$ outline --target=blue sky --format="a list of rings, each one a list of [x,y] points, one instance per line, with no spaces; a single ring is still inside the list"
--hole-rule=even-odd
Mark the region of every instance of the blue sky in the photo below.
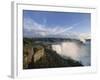
[[[42,11],[37,11],[27,10],[23,10],[23,14],[24,28],[24,33],[26,36],[30,36],[40,34],[46,35],[45,34],[49,35],[53,35],[54,32],[55,35],[64,34],[68,32],[81,33],[79,34],[84,33],[90,33],[91,31],[91,24],[90,19],[91,21],[91,17],[90,13],[83,13],[67,12],[58,12]]]

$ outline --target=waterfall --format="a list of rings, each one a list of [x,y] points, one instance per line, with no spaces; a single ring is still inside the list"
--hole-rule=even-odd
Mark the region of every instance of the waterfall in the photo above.
[[[67,42],[62,42],[58,44],[52,45],[52,49],[58,53],[60,55],[65,57],[69,57],[73,59],[74,60],[81,62],[82,64],[86,66],[90,65],[90,61],[91,63],[90,58],[90,44],[81,44],[83,43],[79,44],[77,42],[71,41],[65,41]]]
[[[62,55],[65,56],[71,57],[72,59],[77,60],[78,58],[79,53],[80,49],[79,45],[77,43],[73,42],[63,42],[62,45]]]
[[[53,44],[52,47],[53,50],[57,52],[57,53],[61,55],[62,53],[62,48],[61,44]]]

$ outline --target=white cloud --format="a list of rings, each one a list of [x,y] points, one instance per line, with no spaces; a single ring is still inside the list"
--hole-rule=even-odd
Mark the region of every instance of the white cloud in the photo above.
[[[45,25],[47,21],[46,19],[43,20],[43,24],[38,23],[32,19],[30,18],[24,18],[24,37],[51,37],[49,36],[54,37],[64,37],[73,38],[77,38],[84,37],[85,33],[83,36],[83,34],[79,34],[76,32],[71,32],[71,31],[74,27],[75,26],[79,24],[80,23],[72,24],[74,25],[67,27],[69,26],[64,25],[66,26],[58,26],[60,25],[54,26],[49,27],[51,26],[47,26]]]
[[[80,38],[87,39],[91,39],[91,33],[83,33],[79,35]]]

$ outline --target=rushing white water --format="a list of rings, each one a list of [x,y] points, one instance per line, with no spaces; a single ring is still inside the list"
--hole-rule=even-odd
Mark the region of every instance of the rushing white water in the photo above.
[[[63,42],[59,44],[52,45],[52,49],[56,51],[58,54],[65,57],[69,57],[82,63],[83,65],[88,66],[89,66],[91,61],[90,60],[90,43],[89,42],[84,44],[81,43],[80,45],[79,43],[72,41],[67,41],[69,42],[65,41],[67,42]]]
[[[58,44],[54,44],[56,45],[52,45],[52,49],[58,53],[58,54],[62,55],[62,45]]]

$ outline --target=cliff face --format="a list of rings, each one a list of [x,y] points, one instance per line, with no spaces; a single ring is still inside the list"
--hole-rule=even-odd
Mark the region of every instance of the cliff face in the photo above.
[[[79,66],[83,66],[80,62],[73,60],[72,59],[67,57],[66,59],[64,56],[64,58],[59,55],[56,51],[52,50],[51,45],[49,44],[45,44],[45,45],[40,43],[38,44],[31,43],[31,44],[30,46],[29,42],[33,42],[28,40],[27,41],[27,45],[25,40],[25,43],[24,41],[23,50],[23,69],[29,69],[44,68],[52,68],[57,67],[55,68],[60,67],[72,67]]]
[[[75,66],[82,66],[82,64],[69,58],[65,59],[58,55],[56,52],[48,49],[46,49],[44,50],[44,53],[41,53],[41,52],[40,53],[38,52],[38,53],[34,53],[38,55],[40,55],[39,58],[37,60],[35,59],[36,57],[34,57],[34,54],[32,58],[32,60],[31,63],[28,64],[28,67],[29,69],[34,69],[34,68],[75,67]],[[40,54],[41,54],[41,55]]]
[[[32,46],[27,45],[23,47],[23,67],[24,69],[28,67],[28,65],[31,61],[32,60],[33,50]]]

